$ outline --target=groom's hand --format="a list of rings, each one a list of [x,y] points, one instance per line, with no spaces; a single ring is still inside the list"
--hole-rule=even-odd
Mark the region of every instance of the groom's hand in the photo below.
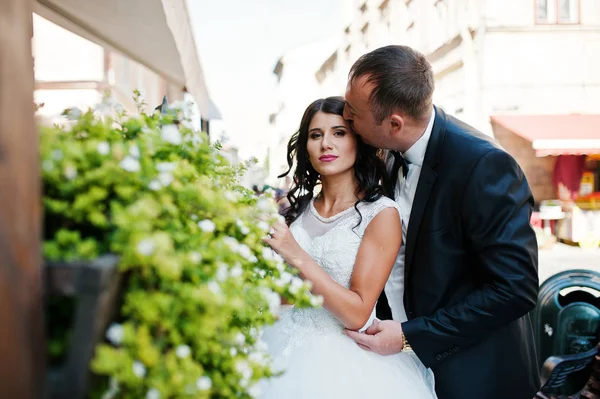
[[[375,320],[371,326],[363,333],[358,332],[346,329],[344,330],[347,336],[351,338],[363,349],[387,356],[401,352],[403,348],[402,329],[401,323],[390,320],[379,321]]]

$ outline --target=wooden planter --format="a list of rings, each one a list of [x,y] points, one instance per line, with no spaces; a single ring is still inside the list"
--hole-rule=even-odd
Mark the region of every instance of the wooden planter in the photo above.
[[[89,364],[94,354],[95,347],[103,338],[107,325],[115,314],[122,283],[122,278],[118,270],[118,257],[113,255],[106,255],[89,262],[71,263],[46,263],[44,270],[44,276],[46,300],[52,296],[72,297],[76,302],[72,327],[72,333],[63,364],[48,369],[46,383],[46,399],[82,399],[86,397],[90,375]],[[51,313],[45,316],[52,318]]]

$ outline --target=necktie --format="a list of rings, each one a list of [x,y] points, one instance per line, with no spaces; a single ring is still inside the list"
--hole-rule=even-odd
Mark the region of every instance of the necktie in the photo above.
[[[400,167],[402,167],[402,173],[405,180],[406,178],[408,173],[409,163],[398,151],[391,151],[391,153],[394,158],[393,166],[392,169],[391,178],[393,179],[397,178],[397,177]]]

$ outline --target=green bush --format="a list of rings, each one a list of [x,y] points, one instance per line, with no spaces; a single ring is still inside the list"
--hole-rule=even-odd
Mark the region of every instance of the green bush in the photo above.
[[[101,107],[100,112],[68,110],[69,121],[63,125],[40,129],[45,219],[43,251],[45,259],[66,261],[92,259],[104,253],[114,253],[120,256],[120,269],[127,277],[118,319],[106,330],[107,341],[97,346],[91,369],[105,380],[105,389],[94,396],[108,398],[246,398],[258,395],[258,380],[273,375],[260,335],[261,327],[273,322],[281,297],[299,306],[318,306],[321,299],[312,296],[307,285],[287,270],[282,260],[262,243],[261,239],[277,216],[275,203],[267,195],[257,199],[252,191],[240,186],[238,178],[247,165],[231,166],[220,153],[219,145],[211,145],[206,135],[190,128],[188,123],[178,121],[183,112],[174,108],[170,114],[142,114],[130,116],[111,107]]]

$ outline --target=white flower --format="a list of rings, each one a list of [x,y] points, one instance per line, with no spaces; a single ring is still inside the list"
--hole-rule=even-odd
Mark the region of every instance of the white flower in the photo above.
[[[177,163],[173,162],[161,162],[156,164],[156,168],[158,172],[172,172],[176,169],[177,165]]]
[[[233,202],[237,202],[239,197],[238,192],[228,191],[225,193],[225,198],[230,201]]]
[[[104,141],[103,142],[99,142],[97,145],[97,152],[102,155],[107,155],[110,151],[110,146],[108,142]]]
[[[52,158],[57,161],[59,161],[63,159],[63,154],[62,150],[58,149],[52,151]]]
[[[315,307],[322,306],[324,300],[323,296],[319,295],[315,295],[317,296],[312,296],[310,300],[310,304]]]
[[[228,266],[222,263],[218,266],[216,274],[216,279],[221,282],[226,280],[228,277],[229,275]]]
[[[240,345],[240,346],[245,344],[246,342],[246,338],[244,334],[240,332],[238,332],[235,337],[234,339],[237,344]]]
[[[191,141],[194,147],[196,147],[205,141],[205,139],[200,134],[194,133],[193,133],[191,137]]]
[[[236,362],[236,370],[242,375],[243,379],[249,380],[252,376],[253,372],[251,367],[250,366],[247,361],[243,360],[240,360]]]
[[[176,349],[176,356],[183,359],[189,357],[191,353],[191,350],[189,346],[185,345],[179,345]]]
[[[113,378],[110,378],[109,387],[109,388],[103,395],[101,399],[112,399],[116,397],[116,396],[120,391],[120,389],[119,384],[117,380]]]
[[[159,174],[158,179],[158,180],[163,187],[165,187],[169,186],[172,182],[174,178],[171,172],[163,172]]]
[[[176,125],[172,124],[162,126],[161,131],[161,137],[163,140],[175,145],[179,145],[182,141],[182,137],[180,132]]]
[[[142,378],[146,375],[146,369],[144,365],[139,361],[135,361],[133,364],[132,369],[133,367],[133,372],[137,377]]]
[[[289,288],[290,293],[295,294],[304,286],[304,283],[302,279],[298,277],[294,276],[291,282],[291,284]]]
[[[259,365],[265,365],[267,360],[267,358],[264,353],[258,352],[253,352],[249,355],[248,359],[252,362]]]
[[[258,227],[265,232],[268,232],[270,229],[269,225],[265,222],[263,221],[259,221],[257,224]]]
[[[148,390],[146,395],[146,399],[160,399],[161,397],[160,390],[159,392],[156,388],[152,388]]]
[[[66,166],[64,171],[65,177],[69,180],[70,180],[74,179],[77,175],[77,171],[75,167],[70,165],[71,166]]]
[[[198,218],[199,217],[195,214],[192,214],[191,217],[192,220],[196,221]]]
[[[160,190],[162,187],[161,183],[158,180],[154,179],[149,183],[148,188],[154,191]]]
[[[114,323],[107,329],[106,334],[107,339],[113,344],[116,345],[120,345],[122,342],[124,338],[124,334],[125,332],[123,326],[119,324],[115,323]]]
[[[52,161],[50,160],[44,160],[42,164],[42,169],[47,172],[48,172],[54,169],[54,165]]]
[[[121,168],[129,172],[136,172],[140,170],[140,164],[138,160],[130,156],[128,156],[122,160],[120,164]]]
[[[240,244],[237,251],[240,255],[249,260],[253,255],[251,249],[245,244]]]
[[[261,291],[261,292],[263,296],[266,300],[268,304],[269,308],[272,313],[276,313],[278,310],[281,304],[281,299],[278,293],[277,293],[270,289],[265,287]]]
[[[262,256],[265,260],[269,261],[270,260],[274,260],[274,252],[271,248],[267,247],[263,247],[262,252]]]
[[[222,239],[224,242],[232,251],[237,252],[239,246],[239,242],[235,238],[230,236],[225,236],[227,237],[223,237]]]
[[[142,240],[138,243],[136,248],[138,253],[143,256],[149,256],[153,253],[155,248],[152,239],[148,238]]]
[[[258,258],[255,256],[253,255],[248,258],[248,261],[252,263],[256,263],[258,262]]]
[[[203,377],[198,378],[196,382],[196,386],[198,390],[205,391],[211,389],[212,385],[212,383],[211,379],[207,376],[203,376]]]
[[[275,281],[276,286],[280,287],[281,288],[285,286],[285,283],[280,279],[276,280]]]
[[[255,327],[251,327],[249,331],[250,335],[254,338],[256,338],[263,333],[259,330]]]
[[[230,353],[231,357],[235,357],[237,354],[237,349],[233,347],[231,348],[230,349]]]
[[[198,227],[203,231],[207,233],[211,233],[215,231],[216,227],[215,223],[210,220],[209,220],[206,219],[199,222],[198,223]]]
[[[137,158],[141,157],[140,156],[140,151],[137,145],[133,144],[129,146],[129,153],[132,157]]]
[[[264,212],[271,212],[275,210],[275,204],[273,201],[266,198],[260,198],[257,202],[256,207],[260,210]]]
[[[250,233],[250,229],[241,221],[239,219],[236,223],[237,227],[239,228],[241,233],[244,235],[246,235]]]
[[[250,387],[247,392],[248,392],[249,395],[254,398],[260,397],[260,396],[262,393],[262,391],[259,383],[256,383]]]
[[[267,247],[263,247],[262,254],[263,258],[268,261],[283,262],[283,258],[273,250],[271,248]]]
[[[264,278],[266,275],[266,271],[263,269],[256,268],[254,269],[255,273],[256,273],[262,278]]]
[[[221,296],[222,295],[222,291],[220,286],[216,281],[212,281],[208,283],[207,286],[209,290],[212,293],[217,296]]]
[[[255,346],[256,349],[262,352],[267,352],[268,350],[268,344],[264,341],[262,339],[258,339]]]
[[[240,264],[236,264],[232,269],[230,273],[231,277],[236,278],[238,278],[242,276],[243,274],[243,270]]]
[[[293,281],[294,276],[290,273],[285,271],[281,273],[280,280],[283,284],[288,284]]]
[[[202,260],[202,256],[199,252],[195,251],[190,253],[190,258],[193,263],[200,263]]]

